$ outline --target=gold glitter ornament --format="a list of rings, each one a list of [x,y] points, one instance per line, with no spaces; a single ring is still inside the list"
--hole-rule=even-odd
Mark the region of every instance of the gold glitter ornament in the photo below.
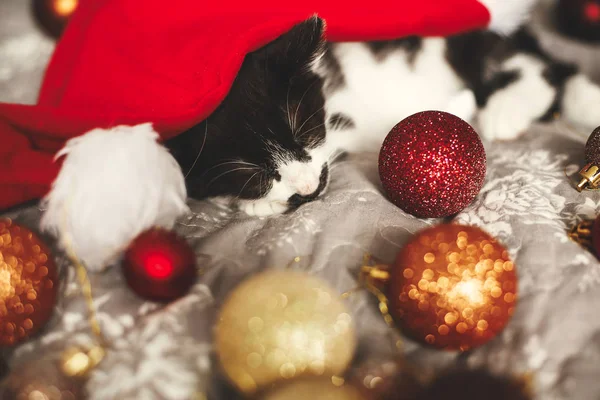
[[[370,400],[365,397],[354,387],[346,383],[341,379],[303,379],[291,382],[274,389],[266,393],[267,394],[258,398],[261,400]]]
[[[279,381],[304,376],[321,376],[326,378],[343,374],[352,360],[356,346],[356,339],[352,318],[339,295],[323,281],[309,275],[289,270],[270,270],[247,279],[234,289],[222,307],[215,329],[215,347],[222,369],[239,390],[248,395]]]
[[[517,277],[514,264],[510,259],[507,250],[487,233],[476,227],[453,224],[444,224],[421,231],[399,252],[395,265],[391,267],[388,291],[389,311],[398,325],[412,338],[439,348],[464,351],[483,344],[495,337],[507,324],[514,311],[517,298]]]
[[[58,283],[57,278],[57,269],[49,249],[35,234],[28,229],[15,223],[6,218],[0,218],[0,347],[16,345],[29,338],[41,329],[51,318],[56,304]]]

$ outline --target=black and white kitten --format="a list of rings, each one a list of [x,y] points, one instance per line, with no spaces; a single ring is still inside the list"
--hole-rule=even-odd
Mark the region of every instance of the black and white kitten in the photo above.
[[[229,94],[221,105],[207,120],[167,144],[185,173],[190,196],[198,198],[215,197],[237,199],[240,209],[251,215],[263,216],[285,212],[318,197],[327,186],[329,163],[336,152],[378,151],[389,130],[398,122],[416,112],[427,110],[447,111],[478,125],[480,134],[488,140],[504,140],[516,138],[534,122],[547,119],[559,111],[568,118],[591,127],[600,126],[600,88],[570,65],[558,62],[543,51],[535,37],[523,29],[508,38],[486,31],[477,31],[444,38],[410,37],[393,41],[364,43],[325,43],[323,39],[323,21],[316,17],[306,21],[268,45],[247,56]]]
[[[327,186],[329,174],[328,165],[335,149],[326,143],[325,100],[323,92],[323,78],[315,73],[315,64],[324,53],[323,22],[316,18],[298,25],[270,44],[247,56],[227,97],[214,113],[205,121],[167,143],[182,168],[190,196],[196,198],[216,197],[236,199],[240,209],[251,215],[262,216],[281,213],[318,197]]]

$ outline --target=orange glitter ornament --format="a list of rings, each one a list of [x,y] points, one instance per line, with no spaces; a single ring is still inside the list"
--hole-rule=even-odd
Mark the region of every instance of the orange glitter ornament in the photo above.
[[[453,224],[444,224],[420,232],[398,255],[395,265],[390,271],[388,294],[391,314],[399,326],[412,338],[439,348],[464,351],[486,343],[504,329],[513,313],[517,297],[517,277],[514,266],[505,248],[487,233],[478,228]]]
[[[12,346],[26,339],[39,330],[50,318],[55,306],[57,294],[57,269],[46,245],[31,231],[21,226],[15,224],[9,219],[0,219],[0,346]]]

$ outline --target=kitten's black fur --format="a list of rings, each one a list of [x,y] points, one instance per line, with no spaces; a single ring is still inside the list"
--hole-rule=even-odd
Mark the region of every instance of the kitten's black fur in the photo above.
[[[574,65],[557,61],[542,48],[538,40],[527,28],[523,27],[507,38],[501,36],[490,31],[476,31],[448,37],[446,58],[468,87],[473,90],[479,107],[484,107],[490,96],[498,90],[507,86],[518,79],[519,75],[517,71],[498,71],[499,65],[512,56],[519,53],[531,55],[543,61],[546,65],[544,76],[548,82],[557,89],[557,95],[552,107],[541,119],[546,120],[555,113],[560,111],[560,100],[563,87],[567,79],[577,73],[577,69]]]
[[[166,144],[182,167],[190,197],[199,198],[221,196],[232,196],[242,199],[256,199],[266,195],[275,180],[281,179],[276,169],[276,159],[307,161],[310,157],[306,149],[315,148],[325,140],[323,83],[321,78],[310,70],[310,66],[316,57],[323,52],[323,21],[318,18],[311,18],[264,47],[247,55],[226,99],[208,119]],[[319,192],[305,198],[295,195],[289,201],[295,205],[313,199]],[[320,193],[327,182],[328,174],[324,167],[321,178]]]

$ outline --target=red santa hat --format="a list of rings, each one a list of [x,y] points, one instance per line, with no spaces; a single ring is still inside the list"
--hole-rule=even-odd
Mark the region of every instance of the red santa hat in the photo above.
[[[176,136],[209,116],[226,96],[246,54],[259,48],[286,32],[294,25],[316,14],[325,20],[327,41],[360,41],[393,39],[408,35],[438,36],[485,27],[507,35],[522,22],[535,0],[374,0],[354,5],[342,0],[305,0],[301,1],[265,0],[246,1],[228,0],[205,2],[186,0],[170,3],[160,0],[82,0],[54,53],[46,73],[37,105],[0,104],[0,210],[15,206],[29,200],[44,198],[42,227],[55,232],[63,246],[69,245],[91,269],[101,269],[142,231],[153,226],[171,227],[178,216],[186,212],[184,179],[177,164],[159,142]]]

